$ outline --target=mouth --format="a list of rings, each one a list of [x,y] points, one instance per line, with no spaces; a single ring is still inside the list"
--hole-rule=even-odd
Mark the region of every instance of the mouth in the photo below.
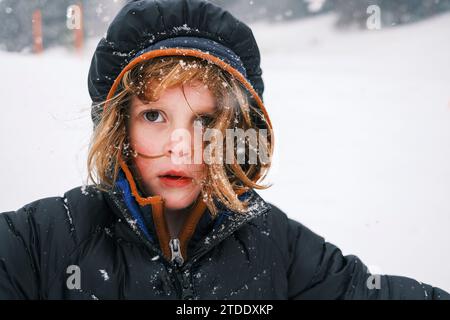
[[[181,171],[174,171],[172,170],[158,176],[161,182],[165,185],[169,187],[184,187],[192,183],[193,182],[193,178]]]

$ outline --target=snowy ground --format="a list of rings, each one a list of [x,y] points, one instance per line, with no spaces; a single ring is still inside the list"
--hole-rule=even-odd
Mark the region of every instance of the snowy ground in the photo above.
[[[337,32],[332,29],[333,15],[276,26],[259,24],[254,26],[254,33],[260,45],[266,90],[265,101],[274,125],[276,137],[276,157],[270,180],[275,186],[261,194],[287,212],[289,216],[299,221],[341,248],[344,253],[358,255],[374,273],[405,275],[450,290],[450,133],[450,15],[446,14],[417,24],[378,31]],[[3,76],[0,80],[0,91],[3,113],[0,119],[0,147],[2,151],[0,174],[2,178],[0,211],[14,210],[35,199],[59,194],[86,181],[85,160],[91,129],[89,108],[90,104],[86,81],[90,58],[95,47],[91,44],[81,57],[62,49],[54,49],[40,56],[30,56],[0,53],[0,66]]]

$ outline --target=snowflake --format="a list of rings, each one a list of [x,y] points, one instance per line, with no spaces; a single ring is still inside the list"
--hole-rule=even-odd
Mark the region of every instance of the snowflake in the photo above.
[[[103,269],[99,270],[99,273],[100,271],[102,278],[105,280],[103,281],[107,281],[109,280],[109,276],[107,272],[105,271],[107,270],[101,270]]]

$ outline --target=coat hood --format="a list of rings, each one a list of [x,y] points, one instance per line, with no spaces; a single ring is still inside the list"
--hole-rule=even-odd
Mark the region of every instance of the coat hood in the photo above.
[[[107,104],[97,105],[113,97],[125,73],[144,61],[163,56],[193,56],[213,63],[234,76],[249,93],[250,103],[261,110],[268,124],[273,146],[273,135],[271,123],[262,99],[264,87],[260,65],[260,53],[256,41],[250,28],[227,11],[205,0],[139,0],[141,1],[129,1],[119,12],[110,25],[104,38],[101,39],[93,55],[88,76],[88,86],[93,105],[91,114],[94,125],[98,123]],[[151,206],[155,221],[161,221],[161,227],[156,226],[156,231],[166,233],[158,236],[167,252],[167,232],[163,232],[166,228],[162,222],[163,200],[160,195],[145,197],[141,196],[132,174],[124,161],[118,159],[129,186],[132,195],[141,207]],[[192,225],[196,225],[205,207],[201,200],[194,211]],[[184,238],[189,238],[191,234]]]
[[[260,54],[258,46],[251,30],[247,25],[222,8],[204,0],[161,0],[151,1],[142,0],[138,1],[130,1],[122,8],[109,26],[105,37],[101,39],[93,55],[88,76],[88,88],[93,103],[92,118],[95,125],[101,117],[102,110],[94,107],[113,95],[124,72],[139,62],[159,56],[176,55],[184,55],[195,56],[211,61],[237,77],[255,100],[254,102],[263,112],[268,120],[268,116],[262,101],[264,86],[260,64]]]

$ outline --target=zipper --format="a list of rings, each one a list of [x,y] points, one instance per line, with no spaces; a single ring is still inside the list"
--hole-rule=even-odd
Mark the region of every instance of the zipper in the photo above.
[[[179,286],[181,294],[179,295],[182,300],[192,300],[194,297],[193,285],[192,284],[189,270],[182,271],[179,269],[175,269],[177,270],[174,270]]]
[[[188,228],[187,232],[182,232],[180,237],[170,239],[167,243],[169,233],[166,222],[164,219],[162,205],[156,206],[152,205],[152,213],[158,238],[160,242],[160,248],[158,248],[145,237],[139,228],[131,228],[137,235],[150,249],[163,257],[162,261],[168,270],[172,269],[175,275],[176,290],[179,297],[184,300],[190,300],[194,298],[194,291],[189,270],[180,270],[184,264],[185,260],[182,253],[183,252],[180,239],[186,243],[190,238],[201,216],[204,212],[206,206],[202,201],[198,201],[190,217],[190,221],[186,221],[195,227]],[[111,199],[127,222],[132,219],[131,215],[127,212],[126,207],[119,199],[112,194]],[[184,224],[186,228],[187,223]]]
[[[170,265],[167,266],[174,271],[178,283],[181,290],[181,298],[185,300],[189,299],[193,299],[194,294],[193,285],[191,279],[191,275],[189,270],[196,261],[202,256],[211,250],[214,246],[243,225],[247,221],[251,220],[256,217],[269,210],[270,208],[265,208],[256,215],[244,219],[229,229],[227,233],[208,246],[201,249],[194,253],[192,257],[186,264],[182,254],[180,238],[184,241],[183,244],[187,243],[192,235],[198,222],[206,207],[204,203],[198,200],[193,212],[185,223],[183,231],[179,237],[170,239],[167,246],[167,240],[169,237],[169,233],[166,222],[163,216],[162,204],[154,205],[152,202],[152,214],[155,224],[156,232],[161,245],[159,249],[145,237],[138,228],[131,228],[145,244],[159,254],[164,257],[170,256]],[[119,209],[124,217],[131,217],[127,214],[127,210],[122,207],[122,203],[116,197],[112,196],[113,201]],[[187,225],[191,225],[195,227],[186,229]]]
[[[179,267],[180,267],[183,265],[184,261],[184,259],[181,252],[180,242],[178,238],[173,238],[169,240],[169,245],[171,252],[171,262],[175,264]]]
[[[193,288],[190,277],[190,270],[181,270],[181,267],[184,263],[184,259],[182,255],[180,246],[180,242],[178,238],[173,238],[169,240],[169,245],[171,252],[171,263],[175,264],[174,272],[179,286],[180,292],[180,296],[182,300],[192,300],[194,295]]]
[[[231,228],[230,228],[226,235],[216,240],[216,242],[212,243],[207,247],[193,255],[189,261],[184,265],[184,259],[181,253],[180,247],[180,243],[178,238],[173,238],[169,240],[169,245],[171,252],[171,261],[174,266],[173,273],[174,271],[181,293],[180,298],[183,300],[192,300],[194,296],[193,284],[191,280],[190,269],[195,262],[202,256],[204,255],[219,243],[227,237],[225,236],[232,233],[237,230],[245,224],[241,223]],[[270,209],[266,208],[257,215],[266,213]],[[245,220],[246,222],[252,220],[257,216],[253,216]]]

